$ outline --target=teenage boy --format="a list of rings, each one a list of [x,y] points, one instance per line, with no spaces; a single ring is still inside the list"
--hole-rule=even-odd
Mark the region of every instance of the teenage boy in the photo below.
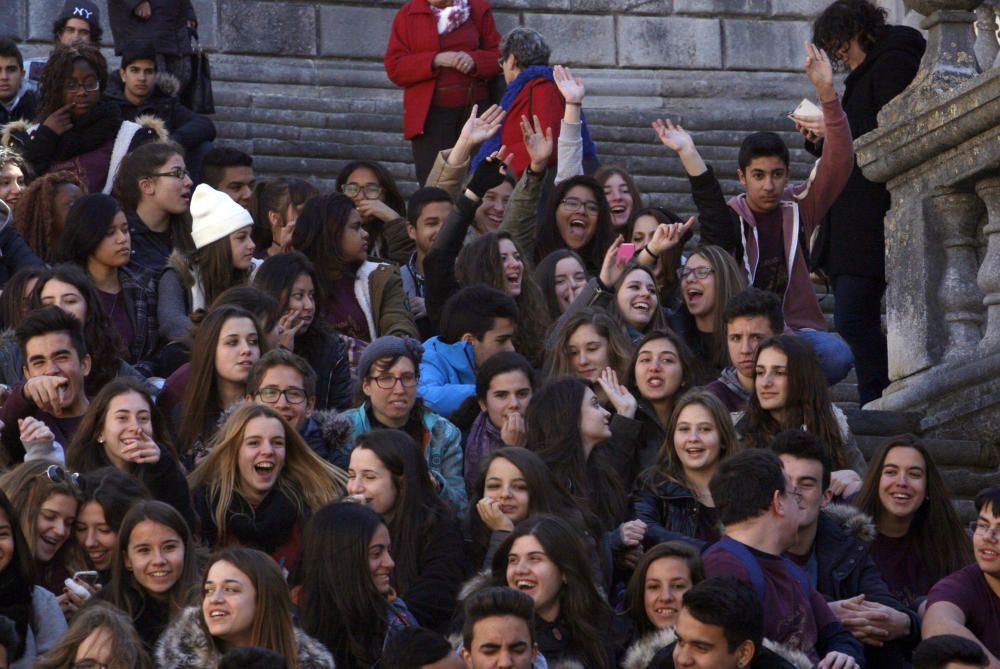
[[[89,405],[84,389],[85,377],[90,373],[91,359],[86,350],[81,324],[75,317],[55,305],[31,311],[16,327],[15,335],[23,357],[25,383],[14,386],[9,397],[0,409],[0,420],[3,424],[2,441],[8,463],[17,463],[25,458],[26,452],[42,440],[51,445],[54,440],[63,445],[68,445]]]
[[[0,38],[0,127],[12,121],[23,120],[33,121],[37,110],[38,100],[37,94],[25,78],[24,61],[22,54],[14,41],[8,38]]]
[[[675,629],[677,641],[658,653],[649,667],[695,669],[790,669],[794,666],[777,654],[765,648],[763,644],[764,629],[761,602],[751,586],[733,577],[716,577],[701,581],[685,593]]]
[[[446,417],[454,413],[466,399],[475,395],[476,369],[494,354],[503,351],[514,351],[513,338],[519,314],[516,302],[508,295],[494,288],[479,284],[461,289],[446,301],[442,314],[441,334],[424,342],[424,354],[421,362],[418,391],[428,408]]]
[[[407,235],[414,241],[416,249],[405,265],[400,268],[404,289],[408,297],[410,308],[423,339],[429,338],[433,333],[424,302],[424,260],[444,222],[452,209],[452,200],[446,191],[435,187],[425,187],[418,190],[410,197],[407,207]]]
[[[990,669],[1000,669],[1000,580],[1000,485],[981,491],[975,498],[977,518],[971,525],[976,563],[965,567],[939,581],[929,592],[923,624],[923,636],[928,638],[943,634],[953,634],[975,641],[986,651]]]
[[[744,412],[754,391],[754,371],[756,350],[760,343],[769,337],[783,333],[784,322],[780,300],[774,293],[750,287],[730,299],[723,312],[730,366],[723,370],[720,377],[706,386],[706,390],[717,396],[726,406],[730,412]]]
[[[832,464],[829,452],[815,435],[804,431],[789,431],[778,434],[771,449],[777,453],[792,484],[801,492],[803,509],[795,542],[786,553],[809,577],[811,585],[828,600],[830,608],[844,627],[863,643],[868,666],[888,669],[908,667],[903,646],[911,648],[920,640],[919,617],[891,594],[870,554],[870,543],[874,534],[871,519],[849,505],[828,506],[833,496],[830,486]]]
[[[213,188],[225,193],[236,202],[245,208],[249,209],[255,179],[252,157],[244,152],[231,147],[214,147],[205,154],[202,165],[202,181]]]
[[[822,156],[806,183],[794,186],[789,184],[789,150],[776,133],[760,132],[749,135],[740,148],[738,176],[746,191],[726,202],[718,180],[699,154],[690,135],[682,127],[658,120],[654,125],[662,143],[677,153],[689,177],[700,220],[702,243],[720,246],[734,255],[750,285],[773,292],[781,298],[785,323],[789,330],[810,340],[820,359],[828,383],[834,385],[850,372],[853,357],[847,344],[826,330],[826,322],[815,295],[803,249],[833,202],[844,188],[853,168],[853,145],[847,120],[833,85],[832,68],[828,56],[811,44],[807,44],[805,72],[817,91],[823,112],[826,132]]]
[[[72,46],[79,43],[96,45],[100,43],[103,32],[100,23],[100,11],[97,5],[90,0],[67,0],[53,24],[53,36],[55,43],[67,46]]]
[[[733,576],[752,585],[762,601],[765,636],[773,641],[785,644],[808,655],[811,661],[823,668],[851,669],[864,666],[864,653],[861,645],[837,620],[823,598],[810,584],[807,575],[782,554],[794,545],[804,507],[803,493],[791,483],[779,457],[769,450],[752,449],[734,455],[720,463],[710,483],[710,490],[724,528],[724,537],[702,554],[706,576]]]
[[[214,123],[208,118],[194,112],[183,105],[177,97],[179,93],[177,80],[170,75],[157,73],[156,54],[149,48],[138,48],[124,51],[117,77],[109,77],[109,89],[105,95],[119,105],[124,119],[135,122],[138,116],[154,116],[163,122],[171,138],[185,148],[185,162],[196,184],[200,181],[201,164],[205,155],[212,147],[211,143],[217,134]]]
[[[463,645],[461,653],[468,669],[494,669],[500,667],[507,669],[529,669],[534,666],[537,653],[534,631],[534,611],[532,599],[523,593],[507,587],[489,587],[470,595],[464,605],[464,622],[462,632]]]
[[[246,401],[273,407],[297,431],[316,453],[325,459],[347,469],[347,460],[335,462],[334,453],[349,446],[352,433],[352,423],[335,410],[315,411],[317,377],[315,372],[305,359],[283,348],[277,348],[263,355],[252,367],[247,378]]]

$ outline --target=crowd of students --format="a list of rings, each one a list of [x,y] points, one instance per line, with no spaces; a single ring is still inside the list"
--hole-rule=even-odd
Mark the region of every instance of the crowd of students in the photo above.
[[[7,221],[0,232],[0,422],[0,666],[38,667],[585,667],[589,669],[683,667],[1000,667],[1000,487],[980,492],[973,524],[964,528],[928,447],[912,434],[890,438],[866,461],[828,387],[847,376],[859,347],[828,332],[813,289],[808,239],[819,228],[843,236],[834,214],[854,175],[852,107],[834,90],[834,63],[849,67],[848,94],[864,67],[898,33],[867,0],[837,0],[817,20],[804,67],[823,114],[795,122],[822,158],[806,183],[790,184],[788,146],[774,133],[752,133],[742,142],[738,175],[747,190],[728,201],[689,132],[668,120],[655,122],[649,136],[677,156],[689,176],[699,226],[645,200],[624,167],[595,167],[584,115],[585,83],[565,67],[550,68],[542,35],[521,26],[501,39],[484,0],[411,0],[397,19],[385,61],[391,78],[407,88],[407,129],[424,186],[405,199],[386,166],[366,160],[346,164],[329,194],[299,179],[256,179],[252,157],[232,147],[210,147],[212,123],[154,92],[158,55],[124,50],[114,89],[101,51],[74,33],[45,62],[34,107],[16,44],[0,40],[0,100],[8,117],[0,157],[0,198]],[[489,106],[489,79],[501,75],[509,86],[499,105]],[[878,386],[877,360],[859,360],[871,388]]]

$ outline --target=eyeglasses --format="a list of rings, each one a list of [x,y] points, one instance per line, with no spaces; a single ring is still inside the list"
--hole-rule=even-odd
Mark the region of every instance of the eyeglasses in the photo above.
[[[598,203],[591,201],[583,201],[574,197],[570,197],[561,200],[560,204],[570,211],[579,211],[582,207],[587,214],[594,215],[598,214],[600,210]]]
[[[86,92],[93,92],[99,90],[100,86],[100,82],[96,79],[89,79],[82,82],[79,82],[75,80],[67,80],[64,84],[64,91],[71,93],[76,93],[82,90]]]
[[[66,472],[63,468],[54,464],[47,467],[39,476],[45,476],[51,482],[60,484],[68,481],[73,485],[80,488],[80,474]]]
[[[109,669],[110,665],[98,662],[98,661],[89,658],[74,662],[71,666],[71,669]]]
[[[979,521],[974,521],[969,524],[969,528],[973,535],[978,535],[989,538],[992,541],[1000,540],[1000,526],[994,527],[990,527],[987,523],[983,523]]]
[[[377,199],[383,191],[382,187],[375,184],[370,184],[363,187],[355,183],[348,183],[341,186],[341,192],[347,196],[352,198],[363,192],[365,199]]]
[[[149,174],[148,177],[171,177],[177,179],[183,179],[190,176],[190,172],[184,168],[178,167],[169,171]]]
[[[682,281],[692,276],[700,280],[707,278],[710,274],[714,273],[714,269],[707,266],[701,266],[703,267],[691,268],[683,267],[676,270],[677,277]]]
[[[270,386],[262,388],[258,391],[258,396],[266,403],[273,404],[278,402],[279,399],[283,394],[287,403],[297,405],[306,401],[307,395],[304,389],[295,387],[291,387],[284,390]]]
[[[417,383],[417,374],[408,372],[397,377],[391,374],[381,374],[377,376],[368,377],[375,381],[376,385],[383,390],[390,390],[394,388],[397,382],[401,383],[403,388],[413,388]]]

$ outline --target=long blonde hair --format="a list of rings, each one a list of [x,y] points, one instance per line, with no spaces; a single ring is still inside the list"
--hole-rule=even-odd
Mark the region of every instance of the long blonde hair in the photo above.
[[[229,508],[234,494],[241,494],[242,483],[238,471],[238,457],[247,424],[254,418],[263,417],[277,419],[283,427],[285,439],[285,463],[275,485],[302,513],[307,509],[315,510],[343,496],[346,491],[346,472],[322,459],[310,448],[296,431],[272,408],[262,405],[247,403],[238,407],[228,418],[219,431],[209,455],[187,478],[192,490],[208,485],[208,498],[214,506],[212,511],[217,530],[217,540],[222,541],[226,535],[226,522]]]

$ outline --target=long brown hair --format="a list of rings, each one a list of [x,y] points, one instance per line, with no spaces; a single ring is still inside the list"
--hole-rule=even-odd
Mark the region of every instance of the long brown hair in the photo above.
[[[632,343],[622,330],[604,310],[594,307],[590,307],[571,313],[558,324],[550,337],[553,342],[552,349],[547,356],[545,374],[547,378],[566,376],[577,376],[567,352],[568,341],[577,330],[584,325],[591,325],[599,335],[607,341],[608,355],[608,363],[616,372],[621,380],[627,378],[627,366],[633,351]]]
[[[652,564],[658,560],[671,557],[681,559],[689,569],[691,585],[695,585],[705,578],[703,566],[698,551],[692,545],[682,541],[668,541],[657,545],[643,554],[636,566],[628,583],[623,604],[625,613],[634,623],[639,634],[646,634],[656,629],[647,616],[645,608],[645,584],[647,572]]]
[[[34,663],[34,669],[62,669],[73,666],[78,649],[89,636],[97,630],[104,629],[109,633],[111,646],[111,662],[108,669],[152,669],[153,665],[131,620],[121,611],[108,603],[100,601],[93,601],[74,615],[68,630],[59,639],[58,643]]]
[[[178,441],[178,452],[182,455],[187,454],[199,440],[206,441],[205,436],[214,432],[214,422],[225,408],[221,403],[215,360],[217,346],[221,330],[229,319],[246,318],[253,322],[257,333],[261,355],[268,349],[264,334],[257,319],[248,311],[237,306],[223,305],[212,310],[199,325],[192,344],[191,379],[184,403]]]
[[[245,285],[250,281],[251,269],[237,269],[233,263],[231,236],[226,236],[190,253],[188,263],[191,270],[197,270],[204,296],[205,305],[212,304],[226,289]]]
[[[203,576],[201,590],[204,594],[209,570],[212,565],[222,561],[229,562],[247,577],[255,590],[255,609],[251,628],[250,645],[271,650],[284,656],[290,669],[298,669],[298,645],[293,624],[290,594],[282,570],[273,559],[261,551],[244,547],[234,546],[213,553]],[[211,638],[204,616],[204,609],[200,606],[201,614],[196,618],[206,637]]]
[[[34,252],[47,263],[53,263],[57,261],[56,253],[62,231],[56,228],[55,213],[55,201],[59,188],[67,184],[75,186],[80,189],[81,193],[86,193],[86,187],[76,173],[69,171],[59,171],[46,174],[34,180],[23,193],[14,207],[14,226]]]
[[[9,520],[18,524],[32,556],[35,552],[38,516],[43,503],[54,495],[65,495],[73,499],[77,504],[77,513],[82,499],[81,492],[66,472],[62,481],[53,481],[46,473],[53,463],[46,460],[36,460],[22,463],[0,476],[0,487],[7,496],[18,517]],[[48,565],[83,563],[82,556],[73,537],[69,537]]]
[[[500,248],[500,240],[507,240],[512,243],[523,264],[520,294],[515,298],[519,311],[519,317],[514,336],[515,349],[527,358],[536,367],[541,367],[544,361],[545,351],[544,347],[545,335],[550,325],[550,320],[541,290],[535,281],[530,266],[530,260],[522,251],[512,236],[506,232],[491,232],[482,235],[464,247],[459,254],[455,266],[456,278],[463,287],[482,283],[506,293],[506,282]]]
[[[826,380],[817,357],[810,344],[798,336],[781,334],[770,338],[761,343],[755,354],[755,368],[762,351],[772,348],[782,351],[787,357],[787,402],[780,423],[770,412],[762,408],[756,393],[752,394],[748,403],[746,425],[742,434],[743,444],[753,448],[769,448],[775,436],[780,432],[804,428],[817,436],[828,450],[835,470],[846,469],[848,464],[845,448],[845,438],[835,415]]]
[[[165,420],[145,385],[137,379],[130,377],[116,377],[104,386],[89,406],[66,450],[66,463],[73,471],[88,472],[111,464],[103,445],[98,440],[103,430],[111,401],[116,397],[129,393],[134,393],[140,396],[148,406],[153,433],[149,435],[160,448],[166,448],[176,457]],[[129,462],[129,473],[134,474],[138,472],[139,465]]]
[[[728,410],[716,396],[700,388],[695,388],[683,394],[674,406],[666,428],[666,436],[657,456],[657,463],[641,477],[642,486],[654,491],[667,482],[674,482],[690,490],[691,486],[686,477],[683,466],[674,448],[674,436],[681,412],[688,406],[697,405],[704,407],[711,415],[719,434],[720,452],[717,464],[743,449],[734,429]]]
[[[728,363],[728,348],[726,342],[726,324],[723,317],[725,306],[728,301],[747,287],[747,281],[732,255],[720,247],[712,245],[699,245],[688,256],[688,261],[695,255],[699,255],[708,261],[714,271],[715,283],[715,305],[713,309],[712,328],[713,342],[709,360],[704,361],[713,367],[724,368]],[[689,323],[691,332],[695,331],[694,320],[685,307],[681,312]]]
[[[925,499],[917,511],[910,525],[909,532],[918,551],[932,583],[973,562],[974,558],[970,539],[963,528],[953,505],[951,497],[937,466],[923,441],[911,434],[889,437],[873,455],[855,503],[859,509],[874,518],[877,526],[886,513],[879,498],[879,485],[885,460],[891,450],[898,447],[912,448],[921,454],[925,465],[926,484]]]
[[[148,595],[125,564],[132,532],[141,523],[148,520],[168,528],[180,537],[184,550],[181,574],[167,595],[171,620],[195,600],[199,576],[198,562],[196,558],[196,550],[190,529],[178,511],[166,503],[154,500],[143,500],[135,503],[125,516],[118,532],[117,548],[112,565],[111,580],[102,592],[102,598],[123,611],[135,622],[146,607]]]
[[[300,514],[305,514],[341,497],[346,490],[346,473],[318,456],[303,440],[299,434],[271,407],[247,403],[238,407],[228,418],[217,434],[210,453],[188,477],[190,489],[194,490],[202,486],[208,486],[208,496],[217,530],[216,542],[222,542],[227,534],[227,525],[233,495],[242,495],[243,482],[239,474],[238,458],[247,424],[254,418],[263,417],[279,421],[284,431],[285,441],[285,464],[275,484],[276,488],[295,504]]]

